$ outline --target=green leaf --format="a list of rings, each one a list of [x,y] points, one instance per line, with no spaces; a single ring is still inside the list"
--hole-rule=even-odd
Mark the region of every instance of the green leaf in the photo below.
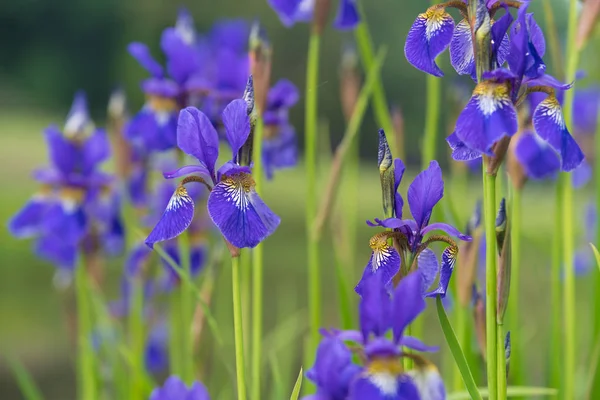
[[[7,355],[7,361],[11,370],[15,376],[16,380],[20,390],[23,396],[26,400],[42,400],[43,397],[40,391],[36,385],[32,377],[22,363],[17,359]]]
[[[290,400],[298,400],[302,383],[303,377],[303,371],[302,367],[301,367],[295,384],[291,395]]]
[[[465,357],[448,318],[442,303],[441,297],[437,296],[436,301],[437,311],[441,327],[447,342],[461,375],[469,396],[466,398],[478,399],[482,399],[482,396],[477,387],[472,374]]]
[[[533,387],[511,386],[507,386],[507,397],[524,397],[547,396],[558,396],[558,390],[553,388],[541,387]],[[467,400],[471,399],[471,395],[467,392],[456,392],[448,395],[446,400]],[[487,387],[478,388],[478,389],[482,397],[487,398],[489,395]]]
[[[597,265],[600,271],[600,253],[596,247],[595,248],[594,244],[590,243],[590,245],[594,254],[596,261]]]

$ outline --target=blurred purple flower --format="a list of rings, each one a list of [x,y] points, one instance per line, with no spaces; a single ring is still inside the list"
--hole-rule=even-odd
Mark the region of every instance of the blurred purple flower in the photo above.
[[[205,386],[199,382],[194,382],[191,387],[188,388],[184,382],[179,377],[172,375],[167,379],[162,387],[155,388],[150,395],[150,400],[210,400],[209,394]]]
[[[313,18],[313,14],[315,5],[318,0],[268,0],[269,4],[278,15],[281,21],[286,27],[290,27],[299,22],[310,22]],[[360,17],[358,9],[357,0],[339,0],[338,11],[334,23],[335,29],[343,30],[354,29],[360,21]]]

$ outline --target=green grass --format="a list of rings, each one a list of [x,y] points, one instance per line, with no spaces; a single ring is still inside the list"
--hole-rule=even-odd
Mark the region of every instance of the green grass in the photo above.
[[[8,349],[26,365],[48,399],[68,397],[73,391],[72,349],[64,318],[65,303],[72,307],[72,292],[59,293],[52,284],[54,268],[31,255],[31,242],[13,239],[5,229],[0,230],[0,322],[0,353]],[[303,168],[278,172],[274,180],[265,184],[263,198],[283,220],[277,232],[265,242],[264,256],[265,268],[264,317],[265,337],[286,320],[285,337],[278,340],[282,345],[275,348],[285,384],[284,392],[290,394],[301,363],[301,344],[307,321],[297,320],[298,310],[306,309],[306,271],[304,211],[305,186]],[[522,341],[526,350],[528,385],[542,386],[546,367],[546,347],[550,317],[555,310],[549,309],[549,276],[553,189],[548,185],[529,185],[523,196],[523,242],[521,313],[526,324],[517,332],[512,333],[513,341]],[[5,227],[8,220],[35,190],[36,186],[29,178],[32,169],[47,163],[42,130],[53,118],[43,115],[30,120],[23,114],[0,115],[4,128],[0,139],[0,156],[4,167],[0,173],[0,184],[4,191],[0,201],[0,219]],[[226,386],[232,377],[227,367],[233,365],[233,336],[231,312],[229,268],[225,268],[217,277],[212,308],[224,337],[224,349],[218,352],[207,346],[201,350],[210,364],[204,377],[212,393],[226,393],[221,398],[227,398]],[[365,225],[364,220],[380,216],[379,172],[371,159],[361,165],[359,199],[341,197],[342,201],[358,201],[356,259],[347,268],[348,281],[355,284],[370,255],[368,240],[377,231]],[[323,318],[325,327],[335,327],[340,323],[336,311],[334,258],[331,240],[325,236],[322,245]],[[466,191],[447,184],[446,193],[463,220],[462,228],[480,194],[480,179],[473,177]],[[424,341],[433,344],[443,344],[443,338],[435,315],[434,304],[430,304],[426,314]],[[578,330],[578,365],[585,365],[587,353],[581,350],[592,347],[587,318],[581,318]],[[587,279],[578,279],[577,296],[579,315],[589,315],[590,286]],[[7,369],[0,365],[0,393],[7,393],[8,398],[18,398],[16,385]],[[108,293],[114,295],[117,291],[116,280],[120,273],[119,261],[114,261],[108,267],[112,285]],[[589,192],[576,192],[575,209],[582,214]],[[270,354],[266,354],[263,375],[270,380],[269,364]],[[446,357],[447,349],[443,347],[441,354],[434,355],[434,359],[441,368],[441,357]],[[322,185],[327,171],[322,164],[317,171]],[[411,176],[405,178],[401,190],[404,194]],[[373,146],[376,146],[376,132],[372,132]],[[577,228],[583,217],[578,213]],[[449,168],[444,168],[446,179]]]

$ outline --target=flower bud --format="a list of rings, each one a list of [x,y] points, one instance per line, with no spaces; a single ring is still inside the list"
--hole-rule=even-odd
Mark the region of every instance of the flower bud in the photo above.
[[[251,74],[247,82],[246,88],[244,92],[243,97],[247,105],[247,114],[250,118],[250,133],[245,143],[240,149],[238,153],[238,164],[242,166],[249,166],[252,161],[252,156],[254,136],[254,132],[257,116],[255,105],[254,82],[253,77]]]
[[[331,3],[331,0],[315,0],[314,12],[313,29],[316,34],[320,35],[323,31],[328,21]]]
[[[485,361],[487,355],[486,348],[486,316],[485,303],[483,298],[477,290],[476,285],[473,285],[473,309],[474,323],[477,342],[479,346],[482,357]]]
[[[477,75],[477,81],[480,82],[484,73],[491,70],[491,21],[485,0],[477,0],[469,2],[469,19],[474,39],[474,50]]]
[[[505,202],[503,198],[496,221],[496,236],[499,252],[499,256],[497,278],[497,321],[500,325],[503,321],[505,312],[507,307],[511,280],[511,256],[510,225],[506,215]]]
[[[508,378],[510,366],[511,346],[511,338],[510,331],[508,331],[505,337],[504,347],[505,351],[505,356],[506,372],[507,380]]]
[[[382,194],[382,201],[384,214],[385,218],[389,218],[393,216],[395,204],[394,175],[393,157],[383,129],[379,129],[379,136],[378,161],[379,168]]]
[[[580,15],[576,42],[578,49],[582,49],[586,44],[592,33],[600,15],[600,0],[585,0],[583,3],[583,9]]]
[[[347,46],[343,51],[341,65],[341,76],[340,93],[342,109],[346,121],[349,121],[353,113],[360,91],[361,83],[360,76],[358,72],[358,57],[353,46]]]
[[[252,26],[249,39],[249,56],[250,72],[253,77],[254,82],[255,100],[255,105],[259,113],[264,112],[270,83],[272,49],[264,31],[257,21]]]

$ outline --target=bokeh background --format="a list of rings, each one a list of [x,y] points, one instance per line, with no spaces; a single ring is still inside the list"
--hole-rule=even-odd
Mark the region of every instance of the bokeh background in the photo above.
[[[271,38],[274,50],[273,81],[286,76],[304,90],[308,28],[305,24],[286,30],[264,0],[202,0],[177,2],[152,0],[22,0],[2,3],[0,7],[0,168],[0,219],[3,227],[0,231],[0,399],[19,399],[18,389],[2,354],[10,353],[23,361],[48,399],[75,399],[73,352],[65,324],[65,313],[73,299],[69,290],[58,290],[54,282],[54,268],[33,256],[30,243],[12,238],[5,229],[7,222],[37,187],[30,178],[31,170],[47,162],[42,130],[50,123],[62,124],[76,89],[86,90],[94,119],[102,127],[109,93],[118,86],[125,88],[131,109],[136,111],[144,100],[138,84],[146,74],[125,50],[130,41],[146,42],[158,59],[161,30],[174,23],[179,5],[185,6],[193,13],[198,31],[206,32],[217,19],[230,18],[259,19]],[[305,242],[303,206],[304,176],[302,167],[281,173],[266,188],[264,196],[284,221],[275,235],[266,242],[265,332],[274,343],[267,356],[277,358],[286,382],[292,385],[301,363],[298,344],[306,327],[305,311]],[[424,125],[425,75],[410,66],[402,55],[405,36],[416,15],[425,9],[425,1],[376,0],[363,2],[375,45],[387,45],[387,57],[382,72],[389,104],[400,106],[405,116],[406,157],[413,176],[420,161],[420,144]],[[545,374],[542,355],[547,354],[546,333],[551,315],[548,290],[553,207],[552,184],[528,184],[524,198],[523,315],[528,318],[519,338],[526,348],[531,384],[542,384]],[[368,238],[372,234],[363,221],[379,214],[380,202],[378,174],[375,165],[377,125],[368,111],[361,130],[360,147],[361,161],[357,218],[353,223],[357,230],[356,257],[347,270],[354,283],[369,257]],[[328,122],[332,144],[338,143],[345,129],[339,98],[339,64],[343,46],[353,41],[353,34],[328,29],[324,35],[319,88],[319,116]],[[229,380],[225,362],[233,362],[228,270],[224,269],[217,279],[213,308],[229,352],[214,354],[208,366],[209,386],[217,399],[234,398],[227,388]],[[475,173],[467,183],[449,182],[445,193],[465,222],[480,194],[479,178]],[[336,326],[337,320],[331,240],[326,238],[323,244],[323,286],[326,326]],[[587,332],[590,292],[588,279],[578,281],[579,365],[583,369],[590,341]],[[441,132],[447,137],[448,101],[456,79],[445,54],[440,63],[449,77],[443,81]],[[582,86],[598,81],[600,52],[586,51],[581,62],[587,74]],[[590,188],[576,192],[577,227],[581,238],[585,205],[592,199]],[[566,1],[552,1],[560,38],[565,38]],[[443,342],[435,316],[428,315],[425,334],[429,342]],[[114,286],[107,288],[107,297],[115,296],[122,265],[118,259],[107,266]],[[292,120],[302,141],[304,108],[302,99],[292,111]],[[450,172],[446,145],[440,136],[437,153],[447,178]],[[531,7],[543,24],[541,3],[535,0]],[[324,163],[318,167],[324,182],[328,166]],[[548,57],[549,73],[554,69]]]

